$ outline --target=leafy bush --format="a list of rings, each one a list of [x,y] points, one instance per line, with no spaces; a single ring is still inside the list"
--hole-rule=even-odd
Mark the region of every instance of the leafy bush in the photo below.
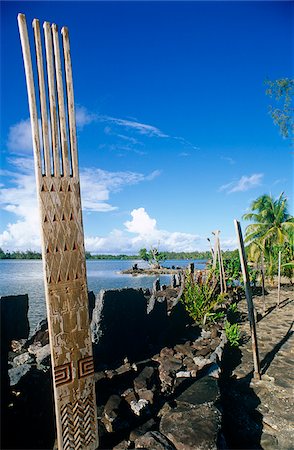
[[[226,321],[225,326],[225,331],[227,339],[231,347],[238,347],[240,344],[240,340],[241,336],[240,329],[239,325],[237,323],[231,324],[230,322]]]
[[[185,285],[181,300],[189,314],[197,323],[204,325],[209,322],[214,322],[220,319],[225,315],[221,312],[216,312],[217,306],[224,301],[224,295],[216,295],[216,285],[211,285],[209,278],[204,279],[201,274],[196,280],[190,275],[186,275]]]

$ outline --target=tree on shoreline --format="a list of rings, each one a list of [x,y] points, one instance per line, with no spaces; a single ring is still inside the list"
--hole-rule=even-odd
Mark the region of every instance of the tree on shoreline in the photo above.
[[[291,247],[291,238],[294,228],[294,218],[288,213],[288,201],[283,192],[276,200],[270,195],[264,194],[252,202],[251,207],[251,212],[243,215],[243,219],[253,221],[246,229],[245,234],[245,242],[249,243],[249,256],[253,261],[258,262],[264,257],[267,265],[267,271],[271,278],[276,271],[277,257],[280,250],[283,252],[288,265],[288,273],[292,278],[291,264],[291,260],[287,260],[293,255],[293,251],[285,251],[289,246]]]

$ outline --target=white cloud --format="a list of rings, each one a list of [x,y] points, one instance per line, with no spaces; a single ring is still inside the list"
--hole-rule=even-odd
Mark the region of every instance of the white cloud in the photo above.
[[[154,137],[152,136],[164,138],[170,137],[169,136],[165,134],[158,128],[152,125],[146,124],[131,120],[127,120],[118,118],[110,117],[112,116],[99,115],[98,117],[100,121],[103,121],[112,123],[116,125],[121,126],[127,129],[134,130],[140,134],[149,136],[150,137]]]
[[[149,217],[144,208],[140,207],[142,208],[135,209],[131,212],[132,220],[130,221],[125,222],[124,224],[127,230],[128,231],[132,233],[137,233],[144,236],[149,236],[147,235],[153,234],[156,228],[156,220]]]
[[[221,159],[228,162],[230,165],[234,165],[236,161],[233,159],[234,158],[222,156]]]
[[[19,123],[13,125],[9,128],[7,146],[9,150],[19,152],[27,152],[32,151],[33,147],[32,142],[31,128],[30,119],[20,121]]]
[[[106,171],[101,169],[83,169],[80,174],[81,182],[82,203],[83,209],[91,211],[107,212],[118,208],[107,203],[112,192],[118,192],[127,186],[133,185],[145,181],[150,181],[160,174],[160,171],[156,170],[149,175],[145,175],[140,173],[127,171],[115,172]]]
[[[184,138],[182,137],[181,137],[176,136],[172,138],[178,141],[182,143],[180,144],[182,144],[190,149],[196,150],[200,150],[200,148],[196,146]]]
[[[145,208],[141,207],[131,211],[131,219],[124,223],[124,229],[114,229],[108,236],[102,237],[98,236],[94,237],[86,237],[86,247],[88,251],[95,253],[111,253],[116,254],[120,253],[133,254],[137,254],[140,249],[144,247],[148,249],[152,246],[158,247],[160,251],[186,251],[205,250],[209,250],[209,246],[206,237],[202,237],[198,235],[189,233],[184,233],[177,231],[169,231],[158,228],[156,219],[149,216]],[[222,241],[222,249],[231,249],[236,248],[236,238],[224,238]]]
[[[172,232],[165,230],[158,229],[156,219],[150,217],[143,207],[132,210],[131,215],[131,220],[124,222],[124,230],[113,230],[108,237],[94,237],[86,238],[86,246],[89,251],[99,253],[119,253],[136,254],[143,247],[149,248],[152,246],[159,247],[160,250],[181,251],[192,251],[201,247],[207,248],[206,241],[199,236],[188,233],[183,233],[176,231]]]
[[[90,112],[84,107],[80,105],[77,105],[75,109],[76,123],[77,127],[81,129],[86,125],[96,121],[98,117],[96,114]]]
[[[219,191],[226,191],[227,193],[242,192],[247,191],[261,185],[264,174],[258,173],[260,174],[254,174],[250,176],[242,176],[239,180],[230,182],[230,183],[223,185],[219,188]]]
[[[35,250],[40,248],[40,238],[38,217],[39,216],[36,198],[36,185],[32,158],[25,161],[25,157],[18,160],[18,167],[22,167],[22,173],[6,173],[10,178],[10,183],[14,186],[2,188],[0,194],[0,208],[14,214],[17,218],[16,223],[9,223],[4,231],[0,235],[0,246],[6,249],[21,249],[25,250],[30,249]]]
[[[8,132],[7,147],[11,152],[22,153],[26,153],[33,152],[33,148],[30,118],[18,122],[10,127]],[[87,111],[87,109],[81,106],[76,106],[76,124],[78,128],[82,129],[86,125],[91,123],[97,119],[97,115],[91,113]],[[40,139],[42,140],[41,126],[41,122],[39,118],[39,129]],[[50,122],[49,124],[49,131],[50,129]]]

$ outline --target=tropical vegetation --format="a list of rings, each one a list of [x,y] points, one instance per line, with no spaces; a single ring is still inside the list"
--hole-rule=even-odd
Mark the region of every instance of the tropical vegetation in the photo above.
[[[217,282],[213,282],[210,276],[206,277],[201,273],[196,277],[189,273],[186,272],[184,288],[181,300],[190,316],[196,323],[203,325],[208,323],[215,322],[222,318],[224,315],[224,311],[217,311],[218,307],[224,302],[224,294],[219,294]]]
[[[253,223],[247,226],[245,234],[245,242],[249,243],[248,255],[248,259],[260,267],[264,263],[266,271],[266,275],[273,279],[274,275],[277,274],[278,258],[279,252],[281,252],[282,258],[282,274],[292,280],[293,276],[294,262],[293,248],[294,218],[289,214],[288,207],[288,200],[282,192],[279,197],[275,199],[272,195],[264,194],[253,201],[251,205],[251,211],[243,216],[243,220],[249,220]]]

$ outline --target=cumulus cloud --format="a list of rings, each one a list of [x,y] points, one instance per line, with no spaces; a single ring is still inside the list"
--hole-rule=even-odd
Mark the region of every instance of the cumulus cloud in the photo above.
[[[192,251],[203,247],[207,248],[206,240],[195,234],[184,233],[176,231],[172,232],[158,228],[156,219],[150,217],[145,208],[141,207],[131,211],[131,220],[124,222],[124,229],[120,230],[114,230],[106,237],[94,237],[86,238],[86,247],[90,252],[123,253],[136,254],[141,248],[155,246],[160,248],[160,250],[175,251]]]
[[[40,248],[40,238],[38,218],[39,216],[36,198],[36,184],[34,175],[33,160],[21,158],[17,162],[18,167],[23,169],[21,173],[4,172],[4,175],[9,176],[12,187],[6,187],[1,189],[0,196],[0,208],[15,215],[17,219],[15,223],[8,223],[7,227],[0,235],[0,246],[4,248],[13,249],[20,249],[24,250],[29,249],[35,250]]]
[[[147,235],[153,234],[156,229],[156,220],[149,217],[149,216],[145,210],[145,209],[141,207],[142,208],[135,209],[131,212],[132,220],[130,221],[126,221],[124,224],[128,232],[135,233],[145,236],[149,236]]]
[[[219,191],[224,191],[227,193],[242,192],[247,191],[261,185],[264,174],[258,173],[259,174],[254,174],[250,176],[242,176],[239,180],[230,182],[230,183],[223,185],[219,188]]]

